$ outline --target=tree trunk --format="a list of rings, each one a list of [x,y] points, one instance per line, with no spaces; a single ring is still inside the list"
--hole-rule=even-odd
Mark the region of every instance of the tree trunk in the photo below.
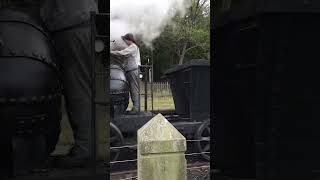
[[[187,44],[187,43],[186,41],[183,45],[183,48],[181,54],[180,53],[179,65],[183,64],[184,57],[186,52]]]
[[[174,54],[171,54],[170,59],[170,66],[174,64]]]

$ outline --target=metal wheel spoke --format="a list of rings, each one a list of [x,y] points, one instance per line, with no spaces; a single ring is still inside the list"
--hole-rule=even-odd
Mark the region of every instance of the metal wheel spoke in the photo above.
[[[209,134],[210,134],[210,127],[207,127],[206,129]]]
[[[200,141],[197,142],[198,151],[201,152],[206,152],[210,150],[210,119],[208,119],[205,121],[199,126],[195,135],[195,138]],[[210,154],[202,154],[202,157],[207,160],[209,161],[210,159]]]
[[[110,123],[111,134],[110,143],[111,147],[120,146],[124,145],[123,144],[123,137],[121,132],[114,124]],[[112,161],[116,161],[121,153],[121,150],[119,149],[112,149],[110,153],[111,162]]]
[[[114,153],[119,153],[120,151],[120,149],[112,149],[111,152]]]
[[[207,144],[203,150],[203,152],[208,152],[206,151],[210,150],[210,144]]]
[[[110,155],[111,161],[116,161],[118,158],[120,154],[120,149],[113,149],[112,151],[111,149]]]

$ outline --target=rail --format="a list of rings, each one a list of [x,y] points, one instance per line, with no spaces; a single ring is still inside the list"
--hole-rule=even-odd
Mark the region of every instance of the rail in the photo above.
[[[137,170],[131,170],[127,171],[115,172],[110,175],[111,179],[112,180],[114,178],[118,180],[135,180],[138,178],[137,174]],[[201,163],[197,162],[197,163],[188,164],[186,170],[188,171],[192,171],[197,170],[197,172],[205,170],[204,171],[207,177],[210,173],[210,165],[207,163]]]

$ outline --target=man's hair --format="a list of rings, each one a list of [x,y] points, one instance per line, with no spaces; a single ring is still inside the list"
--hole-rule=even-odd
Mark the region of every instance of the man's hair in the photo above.
[[[128,40],[134,42],[136,44],[137,44],[133,34],[132,33],[128,33],[123,36],[120,37],[124,40]]]

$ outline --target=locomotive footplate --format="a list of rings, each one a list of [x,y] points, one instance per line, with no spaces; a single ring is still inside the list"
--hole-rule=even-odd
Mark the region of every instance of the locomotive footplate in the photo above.
[[[129,115],[125,114],[123,115],[119,115],[113,118],[112,123],[117,126],[122,133],[136,133],[138,129],[139,129],[155,116],[156,115],[150,112],[141,112],[140,114],[134,115]],[[201,125],[202,121],[192,121],[191,122],[189,118],[182,118],[178,116],[176,117],[172,117],[175,115],[167,115],[163,114],[170,122],[173,126],[183,134],[186,135],[193,135],[195,131],[196,132],[197,128]]]
[[[112,124],[113,123],[120,129],[122,133],[130,133],[135,132],[150,120],[154,117],[154,116],[155,115],[150,112],[140,112],[139,114],[133,115],[129,115],[125,114],[123,115],[119,115],[115,116],[112,120]]]
[[[194,135],[194,134],[198,128],[202,123],[201,121],[190,121],[192,122],[184,121],[180,121],[178,122],[170,122],[178,131],[188,138],[192,138]]]

